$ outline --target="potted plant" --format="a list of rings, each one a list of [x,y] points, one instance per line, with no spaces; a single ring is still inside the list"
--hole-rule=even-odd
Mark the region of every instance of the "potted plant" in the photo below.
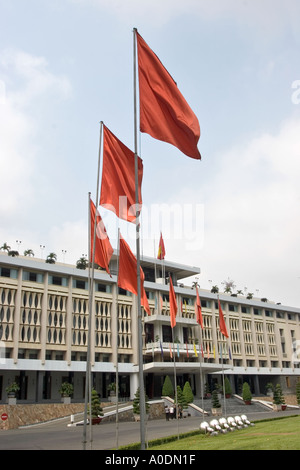
[[[219,399],[219,395],[218,390],[214,389],[212,393],[212,407],[211,409],[212,415],[220,415],[222,414],[222,410],[221,405]]]
[[[116,400],[116,384],[115,382],[111,382],[108,386],[109,395],[110,399],[110,401],[115,402]]]
[[[246,382],[243,383],[242,393],[242,397],[246,405],[251,405],[252,396],[249,384]]]
[[[211,393],[210,388],[208,383],[206,381],[205,386],[205,398],[209,399],[210,397],[211,399]]]
[[[224,383],[225,391],[225,396],[226,398],[230,398],[232,393],[232,390],[230,382],[228,378],[229,377],[225,377]]]
[[[133,402],[133,412],[135,421],[140,421],[140,389],[139,386],[135,394],[135,396]],[[146,416],[149,412],[149,410],[150,406],[148,402],[148,398],[146,394],[145,395],[145,406]]]
[[[18,393],[20,389],[19,385],[15,382],[14,382],[6,388],[6,390],[8,398],[8,404],[16,404],[16,394]]]
[[[275,387],[274,391],[273,400],[273,407],[274,411],[286,410],[286,407],[285,401],[280,384],[277,384]]]
[[[61,394],[62,400],[63,403],[68,404],[71,402],[71,395],[73,394],[74,390],[74,388],[72,384],[68,382],[63,382],[60,387],[59,392]]]
[[[272,397],[273,397],[274,387],[272,383],[267,383],[266,386],[266,392],[267,396]]]
[[[91,409],[92,425],[99,424],[101,423],[103,412],[101,405],[99,396],[96,390],[93,388],[91,392]]]

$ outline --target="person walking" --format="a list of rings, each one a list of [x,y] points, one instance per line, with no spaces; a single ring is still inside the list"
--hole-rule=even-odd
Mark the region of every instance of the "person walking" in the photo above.
[[[165,410],[166,420],[169,421],[170,411],[169,407],[168,406],[167,404],[165,407]]]
[[[174,408],[171,404],[169,412],[170,414],[170,419],[173,419],[174,417]]]

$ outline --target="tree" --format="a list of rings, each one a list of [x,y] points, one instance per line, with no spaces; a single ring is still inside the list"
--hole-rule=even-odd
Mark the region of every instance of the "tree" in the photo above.
[[[8,255],[14,257],[19,256],[19,252],[15,250],[10,250],[9,252],[8,250]]]
[[[77,269],[81,269],[85,270],[88,266],[88,260],[86,258],[82,257],[76,262],[76,267]]]
[[[221,406],[220,401],[219,403],[218,392],[215,388],[212,393],[212,408],[220,408]]]
[[[47,256],[46,263],[52,264],[56,264],[55,263],[57,259],[57,255],[55,253],[51,253]]]
[[[139,415],[140,413],[140,389],[139,386],[135,394],[135,396],[133,402],[133,413]],[[145,392],[145,409],[147,414],[149,411],[150,406],[148,402],[148,398]]]
[[[230,397],[232,393],[232,390],[230,382],[228,378],[229,377],[225,377],[224,383],[225,391],[225,396]]]
[[[218,286],[213,286],[211,289],[211,293],[218,293],[219,291],[219,290]]]
[[[98,394],[96,390],[93,388],[92,387],[91,396],[91,412],[92,418],[96,418],[100,416],[103,416],[103,410],[100,403],[100,399]]]
[[[183,389],[183,393],[185,397],[187,403],[192,403],[194,399],[194,396],[189,382],[187,380],[186,382]]]
[[[5,241],[4,243],[0,248],[0,250],[5,251],[7,251],[7,254],[11,249],[11,248]]]
[[[165,396],[174,397],[174,390],[170,377],[167,375],[165,378],[164,383],[162,389],[162,396]]]
[[[298,405],[300,406],[300,383],[299,381],[296,385],[296,396]]]
[[[242,397],[245,402],[251,402],[252,396],[249,384],[246,382],[243,383],[242,393]]]
[[[285,400],[283,395],[281,385],[279,384],[278,383],[275,387],[273,397],[273,403],[277,405],[285,404]]]
[[[178,406],[181,406],[182,409],[184,409],[188,407],[188,401],[187,401],[185,396],[180,386],[178,384],[177,389],[177,398]]]
[[[34,257],[34,253],[32,249],[28,249],[24,251],[24,256],[29,256]]]

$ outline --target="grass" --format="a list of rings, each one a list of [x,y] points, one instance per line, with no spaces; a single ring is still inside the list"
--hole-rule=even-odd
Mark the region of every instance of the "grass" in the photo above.
[[[216,436],[212,436],[201,434],[174,440],[165,444],[149,446],[150,450],[238,450],[300,450],[300,415],[286,418],[274,419],[267,421],[259,421],[253,426],[225,434],[220,434]]]

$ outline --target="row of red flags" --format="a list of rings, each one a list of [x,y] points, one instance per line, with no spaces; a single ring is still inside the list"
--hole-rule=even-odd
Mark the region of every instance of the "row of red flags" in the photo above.
[[[197,144],[200,137],[200,126],[197,118],[178,89],[176,83],[155,54],[135,29],[138,57],[140,120],[140,131],[149,134],[154,138],[171,144],[175,146],[186,155],[195,159],[201,159]],[[135,222],[137,212],[141,211],[142,203],[141,187],[143,175],[143,161],[138,157],[138,207],[136,207],[135,188],[135,154],[119,140],[107,127],[103,125],[103,163],[100,205],[114,212],[118,218],[131,222]],[[96,221],[96,234],[94,252],[94,261],[110,274],[109,265],[113,250],[100,215],[92,201],[90,205],[91,235],[91,248],[90,259],[92,260],[94,241],[94,225]],[[123,237],[120,235],[118,286],[137,295],[137,261]],[[171,277],[170,278],[170,309],[171,327],[175,327],[176,321],[177,307],[176,298]],[[140,267],[141,291],[141,303],[149,315],[150,310],[144,287],[144,273]],[[159,243],[158,259],[165,259],[165,249],[162,234]],[[197,289],[197,322],[203,327],[199,295]]]

